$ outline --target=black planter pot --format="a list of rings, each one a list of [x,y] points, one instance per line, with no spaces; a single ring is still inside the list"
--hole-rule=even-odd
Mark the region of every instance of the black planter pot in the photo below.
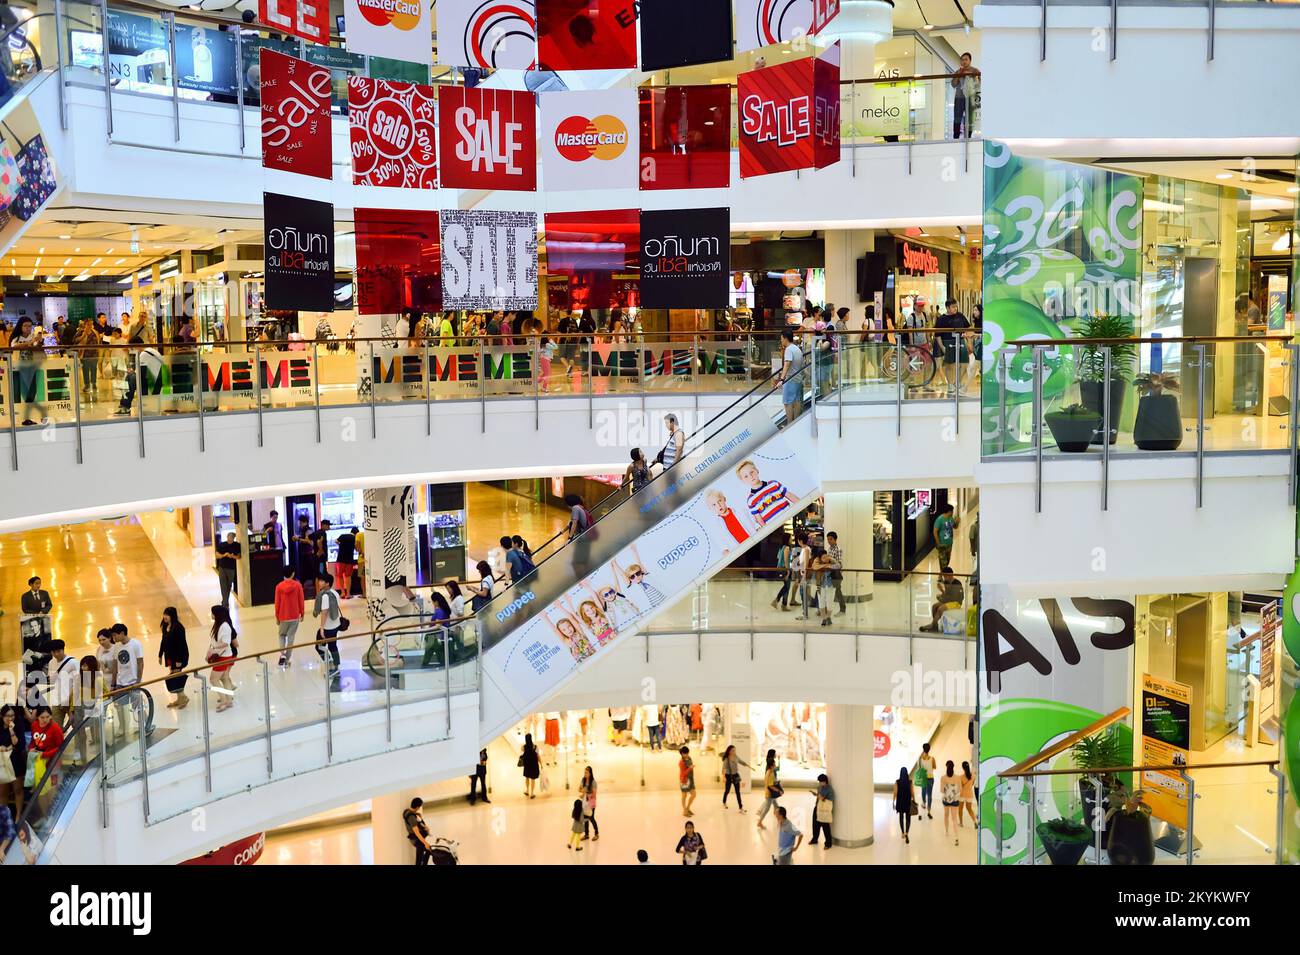
[[[1096,433],[1100,418],[1094,415],[1084,416],[1070,415],[1059,412],[1052,412],[1045,415],[1046,422],[1059,449],[1063,452],[1075,453],[1087,451]]]
[[[1120,416],[1123,408],[1125,395],[1124,381],[1113,377],[1110,387],[1110,432],[1109,443],[1113,445],[1117,439]],[[1102,418],[1103,412],[1104,383],[1084,381],[1079,383],[1082,404]],[[1093,443],[1100,444],[1102,439],[1099,426],[1093,438]]]
[[[1092,844],[1091,842],[1074,838],[1064,838],[1053,830],[1047,823],[1039,823],[1036,828],[1039,841],[1054,866],[1076,866]]]
[[[1183,434],[1179,403],[1176,394],[1162,393],[1140,397],[1134,428],[1134,441],[1137,447],[1144,450],[1164,451],[1175,450],[1180,446]]]
[[[1109,837],[1107,843],[1109,860],[1112,865],[1153,865],[1155,858],[1155,847],[1149,814],[1143,813],[1132,813],[1118,812],[1111,817]]]

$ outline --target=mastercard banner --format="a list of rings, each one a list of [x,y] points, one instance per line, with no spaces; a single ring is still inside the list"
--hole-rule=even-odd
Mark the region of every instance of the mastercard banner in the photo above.
[[[809,57],[741,74],[738,78],[738,117],[741,178],[806,168],[821,168],[839,161],[839,45],[837,41],[822,57]]]
[[[637,181],[639,142],[637,127],[638,109],[637,90],[628,89],[573,92],[552,92],[539,94],[541,113],[541,148],[544,186],[547,191],[567,191],[610,188],[631,188]]]
[[[482,68],[528,70],[536,66],[536,13],[532,0],[438,0],[438,60],[439,64]]]
[[[352,53],[378,56],[427,65],[432,63],[432,26],[428,0],[343,0],[347,49]]]
[[[348,78],[348,108],[354,184],[417,189],[433,189],[437,187],[436,142],[434,88],[418,84],[370,79],[354,75]]]
[[[736,31],[736,51],[742,52],[777,44],[788,43],[817,34],[839,14],[841,0],[734,0]]]
[[[278,32],[288,33],[316,43],[328,45],[330,37],[330,0],[258,0],[258,21]]]
[[[636,0],[537,0],[537,24],[538,62],[541,69],[554,71],[579,70],[635,69],[637,65],[637,23],[638,9]]]
[[[447,188],[535,191],[537,170],[536,112],[534,96],[531,92],[481,88],[443,87],[440,92],[439,152],[441,160],[441,185]]]

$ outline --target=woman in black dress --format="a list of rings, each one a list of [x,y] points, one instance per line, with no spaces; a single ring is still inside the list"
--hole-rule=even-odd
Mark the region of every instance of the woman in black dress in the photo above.
[[[527,798],[535,798],[535,787],[540,774],[540,761],[538,752],[533,742],[531,734],[526,734],[522,753],[519,758],[519,765],[522,769],[525,782],[525,794]]]
[[[161,622],[162,635],[159,647],[159,663],[164,666],[172,673],[178,673],[188,667],[190,658],[185,629],[179,620],[175,607],[166,607]],[[188,705],[189,699],[184,691],[188,677],[184,675],[170,677],[165,682],[166,689],[175,695],[175,699],[166,705],[170,708],[183,708]]]

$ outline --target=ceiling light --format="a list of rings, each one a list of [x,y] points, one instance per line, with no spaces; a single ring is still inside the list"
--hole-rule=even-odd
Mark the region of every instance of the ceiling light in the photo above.
[[[68,257],[70,258],[65,259],[63,264],[65,267],[69,265],[72,261],[72,257]]]
[[[114,266],[120,266],[127,260],[124,258],[120,258],[115,261]]]
[[[102,260],[102,258],[98,257],[91,262],[93,263],[89,264],[93,267],[99,264]]]
[[[1229,180],[1233,178],[1232,173],[1225,172],[1223,173],[1216,174],[1216,178],[1220,180]]]
[[[61,234],[58,239],[65,240],[69,240],[72,238],[70,234]]]
[[[1300,193],[1300,186],[1289,186],[1286,191],[1291,194],[1295,194]]]

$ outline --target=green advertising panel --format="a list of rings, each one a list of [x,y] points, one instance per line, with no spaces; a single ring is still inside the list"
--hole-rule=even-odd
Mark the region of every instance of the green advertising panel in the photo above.
[[[1029,445],[1034,359],[1031,349],[1008,355],[999,370],[998,352],[1007,342],[1030,339],[1049,341],[1069,339],[1079,321],[1097,315],[1124,316],[1136,323],[1141,314],[1139,293],[1142,187],[1139,178],[1084,165],[1014,155],[1004,143],[985,140],[983,256],[984,337],[983,342],[983,453],[1021,450]],[[1052,348],[1044,356],[1044,402],[1061,398],[1075,379],[1072,348]]]
[[[1288,580],[1285,590],[1282,609],[1282,631],[1283,645],[1280,657],[1280,722],[1282,753],[1282,769],[1285,775],[1287,792],[1283,839],[1282,860],[1284,864],[1300,864],[1300,801],[1296,798],[1300,790],[1300,565]],[[1300,527],[1296,534],[1300,538]]]

